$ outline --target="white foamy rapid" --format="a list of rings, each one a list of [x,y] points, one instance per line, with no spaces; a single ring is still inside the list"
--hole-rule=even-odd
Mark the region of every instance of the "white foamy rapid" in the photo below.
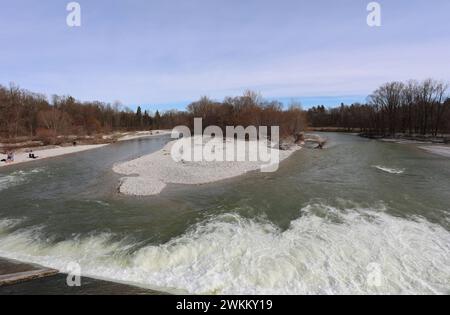
[[[0,175],[0,191],[7,189],[14,186],[18,185],[27,181],[30,175],[34,174],[39,173],[45,170],[44,168],[37,168],[32,170],[26,171],[16,171],[8,175]]]
[[[224,214],[195,225],[187,233],[159,246],[146,246],[134,252],[129,242],[111,242],[111,235],[105,234],[50,244],[40,240],[39,229],[9,231],[6,223],[0,230],[0,256],[29,261],[64,270],[69,261],[79,262],[85,275],[121,281],[172,292],[181,292],[215,294],[347,294],[382,293],[419,294],[428,293],[449,294],[450,272],[450,233],[442,227],[417,217],[409,219],[393,217],[381,209],[365,209],[355,206],[339,209],[321,204],[311,204],[301,210],[302,216],[292,222],[289,228],[284,232],[267,220],[246,219],[236,214]]]
[[[400,169],[390,168],[382,166],[377,165],[372,167],[378,168],[377,169],[387,173],[394,174],[400,174],[404,173],[405,170],[404,169]]]

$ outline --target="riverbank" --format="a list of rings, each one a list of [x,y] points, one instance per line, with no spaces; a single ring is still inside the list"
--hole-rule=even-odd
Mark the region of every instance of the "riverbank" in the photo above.
[[[170,135],[172,132],[172,130],[155,130],[153,131],[143,131],[132,133],[128,133],[121,136],[116,140],[120,142],[124,141],[140,139],[145,138],[149,138],[167,135]]]
[[[119,189],[120,193],[128,195],[143,196],[158,195],[169,184],[201,185],[240,176],[251,171],[273,166],[270,162],[266,162],[256,159],[249,159],[250,156],[258,156],[258,152],[266,150],[271,159],[275,164],[284,160],[302,147],[294,145],[286,151],[267,147],[267,144],[261,141],[236,141],[238,146],[242,144],[243,150],[239,150],[234,161],[186,161],[174,150],[174,145],[182,145],[193,150],[197,144],[189,138],[184,138],[180,142],[172,141],[159,151],[128,162],[115,165],[112,169],[117,173],[129,176],[122,179]],[[206,141],[200,144],[202,152],[208,149],[214,151],[212,155],[225,157],[225,153],[234,150],[234,143],[229,139],[221,140]]]
[[[450,157],[450,146],[420,146],[419,148],[428,152],[434,154],[446,157]]]
[[[368,134],[359,134],[359,136],[366,138],[375,139],[384,142],[400,144],[405,144],[416,145],[420,149],[432,154],[446,157],[450,157],[450,144],[447,144],[450,142],[450,138],[447,134],[440,137],[429,136],[425,135],[399,135],[395,137],[376,136]]]
[[[65,143],[64,145],[54,146],[56,145],[48,146],[43,146],[36,142],[28,141],[23,143],[23,145],[9,145],[10,149],[7,150],[3,149],[4,152],[0,153],[0,160],[6,160],[7,158],[6,151],[10,150],[14,152],[14,162],[8,163],[4,162],[0,162],[0,168],[34,161],[71,154],[85,151],[100,148],[115,142],[120,142],[132,140],[164,136],[172,134],[170,130],[155,130],[153,131],[130,132],[122,133],[116,133],[102,136],[100,140],[96,138],[95,142],[104,142],[99,144],[84,144],[84,142],[75,146],[71,143]],[[36,158],[30,158],[29,155],[31,151]],[[73,141],[78,143],[78,141]]]
[[[0,168],[10,166],[21,164],[38,160],[61,156],[74,153],[81,152],[98,148],[108,145],[106,144],[100,144],[98,145],[85,145],[61,147],[56,147],[48,149],[43,149],[33,150],[33,154],[35,155],[36,159],[29,158],[29,150],[25,149],[14,153],[14,162],[7,163],[2,161],[0,164]],[[0,160],[6,159],[8,157],[4,154],[0,154]]]
[[[406,143],[426,143],[441,144],[445,144],[450,143],[450,135],[447,134],[439,136],[427,135],[419,135],[401,134],[397,134],[394,136],[387,136],[382,134],[368,133],[359,133],[359,136],[366,138],[374,139],[383,141],[387,142]]]

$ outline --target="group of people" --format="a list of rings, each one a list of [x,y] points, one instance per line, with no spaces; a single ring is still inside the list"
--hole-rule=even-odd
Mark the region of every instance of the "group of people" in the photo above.
[[[12,151],[7,151],[6,154],[6,159],[2,159],[1,162],[9,163],[13,163],[14,161],[14,152]]]
[[[15,155],[14,151],[8,151],[4,154],[6,154],[6,158],[1,160],[1,162],[8,163],[13,163],[15,159]],[[31,159],[36,159],[39,157],[35,155],[31,149],[28,153],[28,157]]]

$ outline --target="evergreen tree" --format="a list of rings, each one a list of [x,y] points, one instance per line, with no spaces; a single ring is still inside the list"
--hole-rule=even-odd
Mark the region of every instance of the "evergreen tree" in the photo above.
[[[161,116],[158,110],[157,110],[155,114],[154,121],[154,126],[156,129],[160,129],[161,120]]]
[[[136,118],[137,126],[138,128],[142,128],[143,126],[143,120],[142,111],[140,106],[138,106],[136,114]]]

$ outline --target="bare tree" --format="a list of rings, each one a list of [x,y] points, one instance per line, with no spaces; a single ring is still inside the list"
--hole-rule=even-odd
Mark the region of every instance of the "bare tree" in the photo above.
[[[53,136],[55,138],[60,134],[66,133],[70,124],[70,117],[65,113],[55,108],[51,108],[53,109],[39,112],[38,118],[40,125],[47,129],[51,131]]]
[[[397,129],[397,118],[399,109],[402,105],[402,92],[404,87],[403,83],[399,82],[392,82],[383,85],[373,93],[370,97],[370,103],[381,108],[381,112],[382,118],[387,120],[387,126],[390,134],[395,136]]]

